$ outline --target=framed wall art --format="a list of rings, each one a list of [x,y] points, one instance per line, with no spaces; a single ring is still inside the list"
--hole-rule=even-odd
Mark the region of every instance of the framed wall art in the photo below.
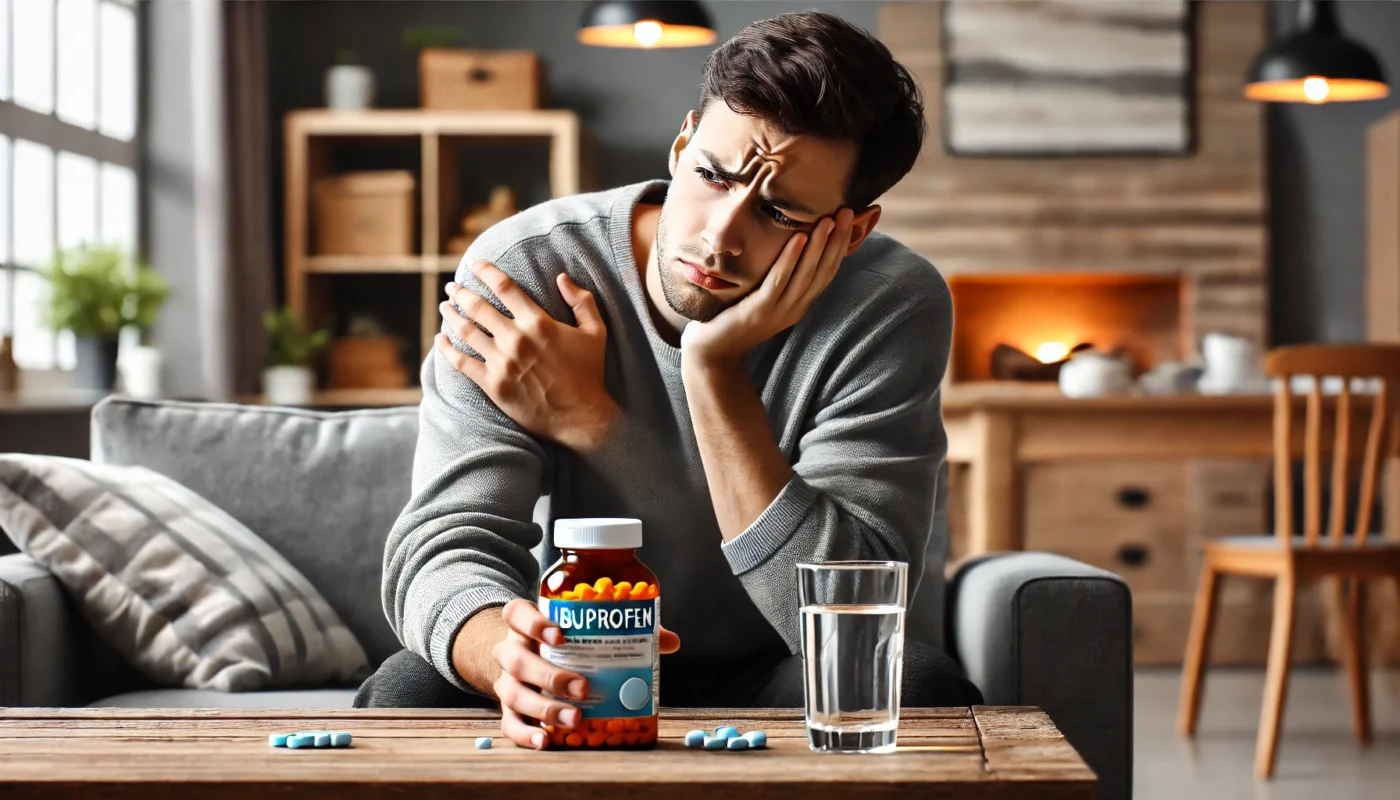
[[[942,119],[945,148],[954,155],[979,156],[1186,155],[1194,149],[1193,12],[1189,0],[945,0],[942,17]]]

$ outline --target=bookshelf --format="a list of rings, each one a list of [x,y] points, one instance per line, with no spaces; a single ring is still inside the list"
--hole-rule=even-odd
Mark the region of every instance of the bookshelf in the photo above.
[[[463,150],[502,145],[539,145],[546,158],[549,198],[556,198],[592,189],[590,171],[592,143],[573,111],[558,109],[522,111],[446,111],[415,109],[388,109],[350,112],[321,109],[292,110],[284,119],[285,155],[284,215],[285,302],[315,329],[347,310],[337,306],[345,283],[366,279],[375,281],[369,292],[391,283],[394,291],[406,295],[406,283],[413,283],[417,313],[413,324],[418,342],[418,363],[427,356],[441,320],[437,309],[443,285],[456,268],[463,252],[446,252],[449,240],[458,233],[458,221],[465,208],[486,198],[462,196]],[[345,171],[341,166],[358,151],[387,151],[398,159],[393,167],[411,170],[416,177],[416,253],[405,255],[318,255],[312,250],[311,188],[319,178]],[[325,386],[323,377],[314,404],[325,406],[370,406],[415,403],[422,394],[417,386],[391,389],[333,389]],[[407,363],[410,379],[417,380],[417,364]]]

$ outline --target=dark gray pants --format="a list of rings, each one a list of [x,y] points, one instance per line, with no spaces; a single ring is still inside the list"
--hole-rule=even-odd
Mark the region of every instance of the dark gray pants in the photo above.
[[[709,663],[663,655],[661,663],[661,703],[662,707],[799,708],[804,705],[802,657],[776,653],[774,656]],[[413,652],[403,650],[387,659],[361,686],[354,700],[354,707],[395,708],[497,708],[495,701],[459,690],[439,674],[433,666]],[[901,698],[901,707],[940,707],[981,705],[981,693],[944,652],[920,642],[905,640]]]

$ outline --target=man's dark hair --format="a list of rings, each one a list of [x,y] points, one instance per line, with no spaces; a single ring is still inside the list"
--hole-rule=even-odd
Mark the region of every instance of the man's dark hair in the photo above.
[[[717,99],[739,114],[760,117],[788,135],[808,135],[857,143],[858,157],[844,194],[846,205],[858,211],[871,204],[913,168],[924,138],[924,110],[920,92],[908,70],[896,61],[883,43],[858,27],[828,13],[811,11],[780,15],[752,23],[711,53],[704,62],[699,117]]]

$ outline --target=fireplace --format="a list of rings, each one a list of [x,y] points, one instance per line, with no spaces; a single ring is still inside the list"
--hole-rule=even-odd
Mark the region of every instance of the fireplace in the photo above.
[[[1180,360],[1192,350],[1187,341],[1190,327],[1184,320],[1186,282],[1174,275],[1094,274],[1032,274],[959,275],[948,278],[954,304],[954,330],[949,379],[958,382],[1016,379],[1027,380],[1055,380],[1057,364],[1078,347],[1089,346],[1102,351],[1116,351],[1129,357],[1139,372],[1165,360]]]

